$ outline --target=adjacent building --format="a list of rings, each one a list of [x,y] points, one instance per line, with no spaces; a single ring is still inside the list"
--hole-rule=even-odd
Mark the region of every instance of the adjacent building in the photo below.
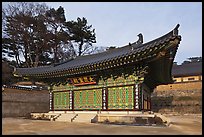
[[[181,90],[185,91],[194,90],[202,90],[202,61],[197,61],[193,62],[189,62],[185,63],[185,62],[180,65],[173,65],[172,70],[172,74],[174,82],[173,84],[163,85],[161,85],[156,88],[156,91],[168,91],[173,90],[171,91]]]

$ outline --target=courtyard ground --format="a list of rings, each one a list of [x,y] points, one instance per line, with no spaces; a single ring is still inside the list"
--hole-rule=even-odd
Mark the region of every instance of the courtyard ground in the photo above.
[[[74,123],[60,122],[40,120],[33,120],[22,118],[2,118],[2,134],[5,135],[202,135],[202,114],[192,115],[188,114],[190,115],[167,115],[165,116],[169,117],[172,123],[171,125],[167,127],[161,126],[141,126],[119,125],[101,124],[97,123]]]

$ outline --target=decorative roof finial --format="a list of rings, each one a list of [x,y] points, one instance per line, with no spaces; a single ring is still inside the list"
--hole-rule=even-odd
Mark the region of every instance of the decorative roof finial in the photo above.
[[[176,36],[178,35],[178,29],[180,25],[181,24],[177,24],[175,28],[173,30],[173,35]]]
[[[136,43],[138,45],[143,43],[143,35],[140,33],[137,35],[139,38]]]

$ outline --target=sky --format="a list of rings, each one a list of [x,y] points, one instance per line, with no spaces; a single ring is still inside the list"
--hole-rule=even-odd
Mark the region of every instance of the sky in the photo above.
[[[143,34],[144,42],[145,43],[161,36],[167,33],[173,29],[177,24],[180,24],[179,30],[179,34],[182,38],[174,61],[180,64],[185,60],[190,57],[202,56],[202,2],[46,2],[47,5],[51,7],[57,9],[60,5],[65,9],[65,15],[67,20],[76,20],[78,16],[80,18],[84,17],[88,19],[88,24],[95,28],[96,36],[96,46],[106,46],[104,47],[112,46],[121,47],[126,45],[130,42],[134,42],[138,39],[137,35],[141,33]]]
[[[60,6],[64,7],[66,20],[76,20],[78,16],[79,18],[85,17],[88,21],[88,25],[92,25],[92,28],[94,28],[96,33],[96,44],[93,46],[102,46],[107,47],[112,46],[121,47],[126,45],[130,42],[134,42],[138,40],[137,34],[142,33],[143,35],[143,44],[157,38],[167,33],[173,29],[177,24],[180,24],[179,30],[179,34],[182,38],[174,61],[180,64],[189,57],[193,57],[202,56],[202,2],[45,2],[49,7],[57,9]]]

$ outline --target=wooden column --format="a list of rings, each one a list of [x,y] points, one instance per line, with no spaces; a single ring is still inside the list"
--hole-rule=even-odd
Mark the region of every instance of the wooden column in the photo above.
[[[136,84],[135,85],[133,89],[134,91],[133,90],[134,97],[133,95],[134,99],[134,110],[139,110],[140,108],[140,95],[139,84],[138,83]]]
[[[49,105],[50,103],[49,110],[52,111],[53,109],[53,97],[52,93],[53,95],[52,91],[49,91]]]
[[[71,89],[69,92],[69,109],[72,110],[73,110],[73,103],[74,105],[73,100],[73,91]]]
[[[150,107],[149,105],[149,111],[151,111],[151,94],[150,92],[149,103]]]
[[[108,108],[108,102],[107,91],[107,87],[103,87],[102,90],[102,110],[107,110]]]
[[[50,111],[54,111],[54,96],[52,91],[52,89],[53,91],[52,86],[50,86],[49,93],[49,109]]]
[[[70,90],[70,110],[73,110],[74,112],[74,91],[72,90]]]
[[[139,98],[139,110],[143,110],[144,108],[144,97],[142,84],[138,84],[138,88]]]

